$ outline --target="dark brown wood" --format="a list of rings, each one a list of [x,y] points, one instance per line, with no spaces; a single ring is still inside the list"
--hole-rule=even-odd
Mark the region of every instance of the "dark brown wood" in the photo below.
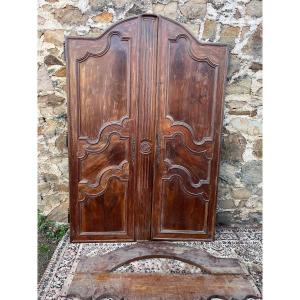
[[[136,169],[136,151],[135,147],[137,138],[137,88],[138,24],[138,18],[134,18],[115,25],[98,38],[68,37],[66,41],[67,61],[69,112],[69,153],[71,224],[71,241],[101,241],[122,240],[127,241],[134,240],[134,204]]]
[[[156,111],[155,106],[156,84],[157,42],[157,38],[158,18],[150,15],[140,16],[139,33],[139,62],[138,85],[139,89],[138,98],[138,124],[137,131],[138,135],[137,152],[137,171],[135,201],[135,240],[150,240],[151,218],[151,205],[153,193],[153,171],[154,159],[155,135]]]
[[[201,44],[181,25],[164,17],[149,14],[145,14],[122,21],[114,25],[98,38],[68,37],[66,41],[66,52],[68,83],[69,121],[70,216],[71,228],[71,240],[75,242],[98,241],[125,241],[159,239],[195,239],[211,240],[214,234],[217,184],[222,121],[224,85],[227,66],[227,49],[225,45]]]
[[[140,243],[122,248],[97,257],[89,257],[80,261],[73,279],[68,291],[68,296],[74,296],[83,299],[101,299],[106,296],[115,299],[125,299],[129,300],[136,299],[192,299],[203,300],[218,297],[224,299],[245,299],[249,297],[255,298],[260,297],[260,293],[245,269],[236,259],[217,258],[205,252],[205,251],[177,245],[172,243],[150,242],[145,243]],[[147,258],[158,258],[160,257],[177,259],[201,268],[204,273],[191,275],[175,275],[152,273],[110,273],[119,267],[134,261]]]
[[[227,67],[227,50],[226,46],[201,44],[181,26],[172,21],[162,19],[159,28],[159,47],[158,70],[159,78],[158,101],[158,123],[157,134],[159,138],[159,147],[160,151],[155,170],[155,178],[152,219],[152,239],[212,239],[214,235],[216,198],[222,121],[224,84]]]

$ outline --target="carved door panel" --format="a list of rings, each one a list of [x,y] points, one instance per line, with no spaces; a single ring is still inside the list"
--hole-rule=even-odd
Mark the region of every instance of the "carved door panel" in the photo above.
[[[156,133],[158,145],[156,155],[155,179],[152,216],[152,239],[212,239],[214,234],[216,198],[220,145],[220,137],[222,125],[223,101],[223,90],[227,66],[227,47],[220,45],[208,45],[200,44],[181,26],[169,21],[162,19],[160,23],[158,38],[159,42],[158,54],[158,94],[157,98],[158,108],[158,124]]]
[[[135,151],[137,112],[137,91],[136,86],[137,76],[136,72],[137,64],[137,38],[138,26],[137,19],[132,20],[114,26],[98,39],[93,38],[69,37],[66,42],[67,65],[68,69],[69,129],[70,203],[71,241],[134,240],[134,206],[133,199],[136,174],[135,165]]]
[[[227,64],[227,50],[225,46],[200,44],[180,25],[163,17],[146,14],[125,20],[113,26],[98,38],[68,37],[66,44],[69,110],[69,146],[71,241],[120,241],[160,239],[212,239],[214,231],[216,196],[223,104],[223,88]]]

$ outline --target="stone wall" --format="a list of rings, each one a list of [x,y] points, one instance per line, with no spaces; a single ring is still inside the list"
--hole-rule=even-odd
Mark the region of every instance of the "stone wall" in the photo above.
[[[258,0],[185,0],[174,1],[166,0],[157,1],[111,0],[40,0],[38,10],[38,99],[39,117],[38,132],[39,162],[39,209],[50,218],[62,222],[67,222],[68,198],[68,163],[66,142],[67,126],[66,85],[66,75],[63,48],[64,35],[74,35],[97,36],[113,23],[130,16],[146,12],[152,12],[163,15],[182,23],[202,41],[227,43],[230,47],[230,61],[225,102],[225,113],[223,133],[222,156],[218,195],[218,222],[223,223],[257,223],[261,221],[262,201],[262,2]]]

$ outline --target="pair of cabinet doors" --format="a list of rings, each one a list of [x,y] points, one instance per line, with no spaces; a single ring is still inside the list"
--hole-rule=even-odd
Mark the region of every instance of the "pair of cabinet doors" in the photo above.
[[[98,38],[68,37],[65,44],[68,82],[69,129],[70,210],[71,242],[102,241],[169,240],[210,240],[214,237],[217,184],[223,109],[223,96],[227,65],[227,47],[223,45],[201,44],[181,25],[161,16],[146,14],[128,19],[114,25]]]

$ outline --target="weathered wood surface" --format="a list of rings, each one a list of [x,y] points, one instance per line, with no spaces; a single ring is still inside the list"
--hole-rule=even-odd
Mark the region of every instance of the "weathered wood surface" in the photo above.
[[[69,296],[75,296],[81,299],[98,299],[98,297],[109,296],[114,299],[139,300],[145,299],[184,300],[200,300],[209,299],[213,296],[222,297],[221,299],[237,299],[241,300],[250,297],[256,298],[260,296],[258,289],[246,277],[239,275],[171,275],[157,274],[119,273],[77,273],[69,290]]]
[[[166,242],[147,242],[145,243],[139,243],[115,250],[104,255],[96,257],[89,257],[81,260],[78,266],[68,292],[68,296],[78,297],[81,299],[102,299],[106,296],[115,299],[131,300],[150,299],[183,300],[209,300],[214,296],[222,299],[235,300],[260,297],[260,293],[247,272],[237,259],[217,258],[209,254],[203,250],[173,244]],[[175,275],[155,273],[111,273],[117,268],[130,262],[147,258],[170,258],[180,260],[198,267],[204,271],[204,274],[186,275]]]
[[[109,272],[114,270],[123,265],[125,265],[133,261],[150,258],[169,258],[179,260],[198,267],[207,273],[216,274],[247,274],[247,271],[241,265],[237,259],[227,258],[218,258],[211,255],[203,250],[190,247],[177,245],[170,242],[146,242],[135,244],[115,250],[101,256],[91,257],[83,259],[79,264],[77,268],[77,272]]]

